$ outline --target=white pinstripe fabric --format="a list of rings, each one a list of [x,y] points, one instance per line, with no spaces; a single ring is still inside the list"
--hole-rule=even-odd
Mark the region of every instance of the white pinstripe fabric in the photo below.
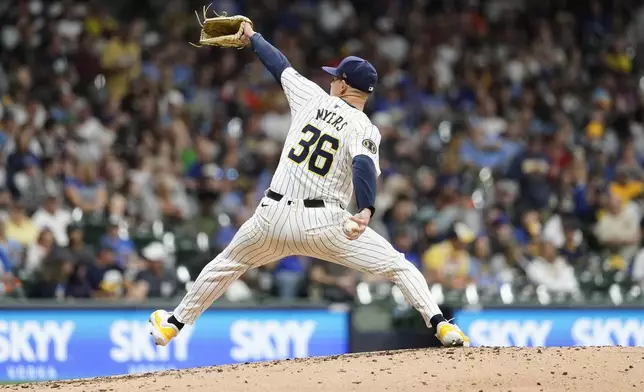
[[[251,219],[244,224],[226,249],[205,267],[189,292],[173,313],[180,322],[191,324],[220,296],[224,293],[231,283],[249,269],[254,268],[293,254],[309,256],[343,265],[361,271],[385,276],[400,288],[408,302],[420,312],[429,327],[431,316],[441,313],[430,293],[422,274],[384,239],[369,228],[358,240],[350,241],[344,236],[342,230],[343,222],[351,215],[335,203],[325,208],[305,208],[300,199],[289,205],[286,197],[279,202],[265,197],[262,201],[267,207],[259,207]]]

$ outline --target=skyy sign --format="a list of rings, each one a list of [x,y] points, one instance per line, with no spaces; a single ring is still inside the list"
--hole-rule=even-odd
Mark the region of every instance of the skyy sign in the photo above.
[[[644,346],[644,310],[633,309],[513,309],[485,309],[478,311],[461,310],[456,313],[455,321],[469,336],[474,346],[518,346],[522,347],[549,346]]]
[[[245,362],[340,354],[347,353],[349,346],[349,313],[330,311],[326,309],[256,310],[210,310],[203,314],[195,325],[184,327],[179,336],[166,347],[155,346],[149,334],[147,319],[149,310],[7,310],[0,310],[0,382],[75,378],[112,375]]]

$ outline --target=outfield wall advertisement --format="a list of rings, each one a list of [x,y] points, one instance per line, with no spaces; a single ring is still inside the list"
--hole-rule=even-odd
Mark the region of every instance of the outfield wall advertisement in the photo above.
[[[206,311],[194,326],[186,326],[178,337],[167,347],[156,347],[149,335],[148,322],[149,310],[108,309],[102,310],[71,309],[49,310],[15,310],[1,309],[0,314],[0,382],[75,378],[137,373],[161,370],[236,363],[341,354],[349,351],[349,313],[324,309],[254,310],[237,310],[221,309]]]
[[[476,311],[460,310],[455,312],[455,321],[471,339],[474,346],[513,346],[530,347],[541,346],[545,347],[568,346],[644,346],[644,309],[625,309],[621,308],[609,309],[544,309],[485,309]]]

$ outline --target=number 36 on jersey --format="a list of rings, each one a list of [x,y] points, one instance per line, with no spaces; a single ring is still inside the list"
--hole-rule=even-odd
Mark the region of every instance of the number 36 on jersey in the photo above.
[[[323,177],[327,175],[333,162],[334,155],[339,148],[339,140],[328,134],[324,134],[317,128],[309,124],[301,130],[303,135],[297,146],[291,149],[287,157],[299,165],[307,160],[308,170],[318,175]]]

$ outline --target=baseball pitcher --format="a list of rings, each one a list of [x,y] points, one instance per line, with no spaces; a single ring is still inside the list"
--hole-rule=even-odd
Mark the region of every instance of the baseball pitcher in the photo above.
[[[249,45],[283,88],[291,110],[292,120],[276,172],[268,189],[252,217],[244,223],[227,247],[204,268],[182,301],[172,313],[159,309],[150,315],[155,344],[165,346],[179,333],[185,324],[191,324],[246,271],[291,255],[304,255],[336,263],[361,271],[386,276],[402,290],[407,301],[421,313],[428,327],[433,328],[436,336],[444,346],[468,346],[470,341],[460,329],[446,320],[431,295],[423,275],[385,240],[368,226],[374,211],[376,192],[376,178],[380,174],[379,161],[380,133],[363,112],[367,99],[376,86],[378,75],[372,63],[354,56],[346,57],[337,68],[321,67],[334,78],[330,85],[330,94],[292,68],[284,55],[253,30],[252,23],[242,20],[238,37],[241,41],[240,47]],[[354,193],[359,212],[353,216],[345,210],[350,200]]]

